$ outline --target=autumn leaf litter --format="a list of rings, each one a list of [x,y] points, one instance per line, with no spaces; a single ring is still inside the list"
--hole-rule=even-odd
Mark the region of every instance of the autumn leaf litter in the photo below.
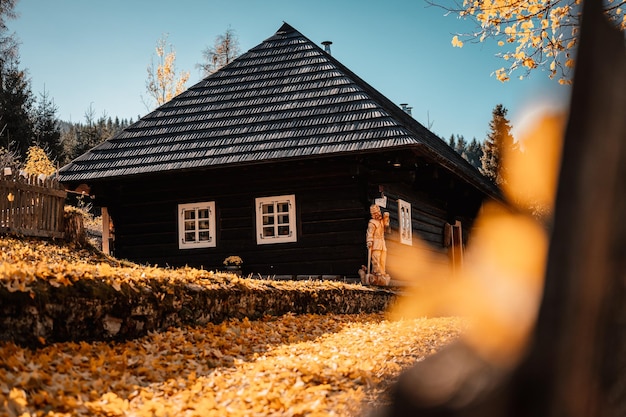
[[[466,326],[465,320],[451,317],[391,320],[383,313],[350,315],[286,315],[279,317],[265,317],[259,320],[233,319],[200,327],[173,328],[127,342],[57,343],[33,350],[22,348],[11,343],[0,343],[0,410],[11,416],[331,416],[361,415],[363,408],[382,401],[381,396],[402,370],[438,350],[458,337]],[[87,275],[87,279],[99,279],[124,282],[164,276],[180,275],[207,281],[209,272],[187,268],[178,269],[146,268],[105,257],[100,254],[45,242],[0,238],[3,250],[0,266],[0,285],[15,291],[26,291],[38,279],[52,280],[60,285],[69,285]],[[208,285],[225,285],[235,277],[213,273],[215,280]],[[239,286],[255,280],[239,279]]]

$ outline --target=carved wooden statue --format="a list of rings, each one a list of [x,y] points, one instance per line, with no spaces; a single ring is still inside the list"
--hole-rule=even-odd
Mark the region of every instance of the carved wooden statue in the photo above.
[[[385,240],[385,230],[389,225],[389,213],[382,214],[379,207],[373,204],[370,208],[371,219],[369,221],[366,234],[366,243],[368,250],[368,258],[367,273],[365,277],[365,284],[382,285],[389,285],[390,277],[386,272],[386,266],[387,250]],[[370,262],[372,270],[370,270]]]

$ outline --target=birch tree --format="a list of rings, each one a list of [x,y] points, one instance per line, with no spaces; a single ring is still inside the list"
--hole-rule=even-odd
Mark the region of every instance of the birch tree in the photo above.
[[[224,66],[230,63],[240,55],[240,48],[238,38],[235,31],[229,27],[224,34],[218,35],[215,39],[213,46],[206,48],[203,52],[204,63],[199,65],[205,76],[207,76],[217,71]]]
[[[147,67],[148,76],[145,88],[157,107],[167,102],[177,95],[184,91],[186,82],[188,81],[190,75],[188,71],[183,71],[178,74],[175,66],[176,54],[172,45],[167,45],[167,36],[165,33],[158,41],[155,49],[156,53],[156,63],[153,55],[150,66]],[[149,110],[154,106],[144,103]]]

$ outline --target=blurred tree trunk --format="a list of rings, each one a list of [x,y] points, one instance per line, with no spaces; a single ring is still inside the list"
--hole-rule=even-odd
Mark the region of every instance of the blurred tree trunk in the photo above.
[[[544,293],[533,340],[528,354],[516,370],[506,372],[481,359],[463,344],[457,344],[417,365],[401,377],[394,391],[393,405],[380,413],[387,416],[471,416],[492,417],[587,416],[626,417],[626,223],[622,216],[626,214],[626,53],[623,34],[612,28],[602,14],[602,2],[591,0],[584,3],[579,51],[557,195],[554,226],[549,253]],[[446,380],[447,386],[435,383],[444,370],[455,375]],[[432,400],[446,388],[453,393],[437,402]]]
[[[626,223],[622,220],[626,212],[626,53],[623,35],[611,27],[602,14],[602,1],[585,1],[578,60],[563,153],[562,166],[555,211],[555,221],[546,274],[546,286],[533,345],[529,356],[515,377],[520,389],[532,388],[534,402],[526,415],[611,416],[626,416]]]

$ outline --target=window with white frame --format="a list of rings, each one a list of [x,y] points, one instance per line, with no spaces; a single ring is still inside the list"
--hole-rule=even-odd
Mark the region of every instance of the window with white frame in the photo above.
[[[255,198],[256,217],[257,244],[268,244],[288,242],[297,242],[295,211],[295,195],[287,195],[259,198]]]
[[[411,204],[405,201],[398,199],[398,212],[399,224],[400,240],[402,244],[412,245],[412,232],[411,209]]]
[[[179,249],[188,249],[210,247],[216,247],[215,228],[215,202],[200,202],[198,203],[178,204],[179,228]]]

